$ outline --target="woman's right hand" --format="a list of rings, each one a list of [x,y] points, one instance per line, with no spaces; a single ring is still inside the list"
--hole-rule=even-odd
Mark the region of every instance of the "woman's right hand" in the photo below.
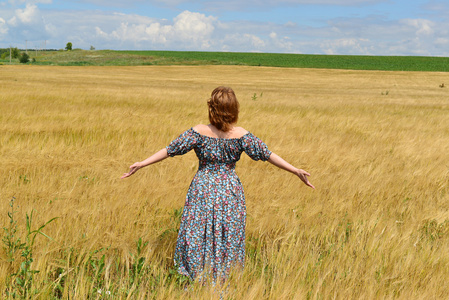
[[[140,162],[138,162],[134,163],[134,164],[130,166],[130,171],[128,173],[124,173],[121,178],[122,179],[126,178],[132,175],[136,172],[141,168],[142,168],[142,166]]]

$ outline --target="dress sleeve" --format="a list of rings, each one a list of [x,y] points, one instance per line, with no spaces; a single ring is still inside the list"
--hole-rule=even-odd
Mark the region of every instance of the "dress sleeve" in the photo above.
[[[254,160],[258,160],[267,161],[269,158],[272,152],[268,149],[267,145],[258,138],[251,133],[247,134],[241,138],[241,145],[244,151],[248,156]]]
[[[174,140],[166,147],[168,155],[172,157],[176,155],[181,155],[185,154],[194,148],[197,144],[202,143],[201,135],[191,128],[191,129],[188,130],[184,132],[178,137]]]

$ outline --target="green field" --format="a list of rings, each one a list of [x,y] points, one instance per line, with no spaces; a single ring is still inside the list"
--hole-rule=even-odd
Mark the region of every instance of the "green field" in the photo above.
[[[207,52],[177,52],[155,51],[126,51],[126,53],[144,56],[149,56],[171,58],[177,61],[193,62],[197,61],[203,64],[234,65],[262,66],[277,67],[310,68],[333,69],[372,70],[407,71],[449,71],[449,58],[445,57],[417,57],[395,56],[358,56],[336,55],[314,55],[292,54],[256,53]]]
[[[225,52],[188,52],[166,51],[119,51],[105,50],[97,51],[75,50],[73,51],[50,51],[40,52],[28,51],[31,57],[37,60],[32,64],[43,65],[74,66],[124,66],[147,65],[234,65],[303,68],[334,69],[363,70],[404,71],[418,71],[449,72],[449,57],[423,57],[401,56],[364,56],[330,55],[285,54],[267,53],[247,53]],[[3,59],[0,63],[9,65],[9,59]],[[16,58],[11,64],[20,64]]]

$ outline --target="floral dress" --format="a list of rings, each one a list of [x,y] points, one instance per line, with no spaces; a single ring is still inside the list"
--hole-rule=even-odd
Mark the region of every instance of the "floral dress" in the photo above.
[[[242,137],[229,139],[209,137],[201,134],[191,128],[180,135],[167,146],[168,156],[182,155],[194,149],[199,161],[199,168],[191,183],[187,194],[177,241],[174,259],[179,273],[188,276],[193,280],[211,279],[214,283],[218,279],[226,279],[232,267],[239,266],[243,267],[245,255],[245,236],[246,210],[244,193],[242,185],[235,171],[235,166],[243,151],[253,159],[266,161],[272,153],[261,140],[249,132]]]

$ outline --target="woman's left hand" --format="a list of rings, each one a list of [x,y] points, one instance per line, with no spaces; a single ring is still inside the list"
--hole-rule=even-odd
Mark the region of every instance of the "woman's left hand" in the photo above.
[[[121,178],[122,179],[126,178],[132,175],[136,172],[141,168],[142,168],[141,163],[139,162],[138,162],[134,163],[134,164],[130,166],[130,171],[128,173],[124,173]]]

